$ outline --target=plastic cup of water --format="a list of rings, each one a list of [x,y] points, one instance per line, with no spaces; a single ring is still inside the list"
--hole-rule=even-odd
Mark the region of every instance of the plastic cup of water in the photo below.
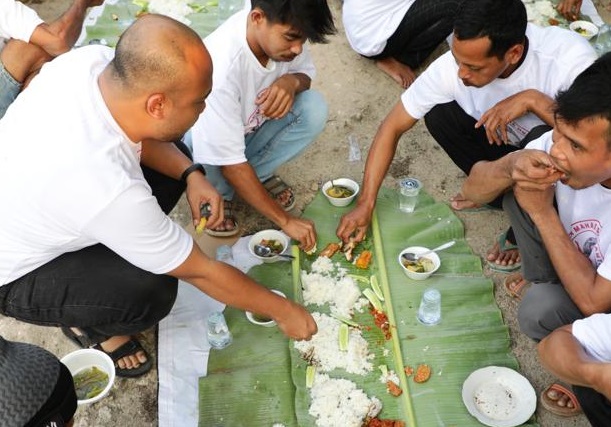
[[[419,193],[422,187],[421,182],[415,178],[407,177],[399,180],[399,208],[402,212],[409,213],[414,212],[415,208],[417,204]]]

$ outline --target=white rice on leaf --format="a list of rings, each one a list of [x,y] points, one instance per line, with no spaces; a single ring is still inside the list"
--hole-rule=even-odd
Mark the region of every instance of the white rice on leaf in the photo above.
[[[311,305],[322,306],[328,303],[331,313],[345,317],[351,317],[354,311],[354,307],[359,299],[361,292],[354,279],[346,275],[346,270],[333,264],[331,260],[325,257],[319,257],[312,265],[312,272],[301,271],[301,281],[303,289],[303,301],[305,305]]]
[[[351,327],[349,331],[349,338],[347,351],[341,351],[339,348],[339,331],[341,322],[338,320],[325,314],[314,312],[312,315],[318,326],[318,332],[314,335],[310,341],[294,341],[294,347],[303,355],[308,355],[316,365],[318,372],[329,372],[335,369],[342,369],[352,374],[363,375],[372,371],[373,365],[371,361],[375,356],[373,353],[369,353],[368,343],[363,337],[361,331],[357,328]]]
[[[312,403],[309,410],[309,414],[316,418],[316,427],[361,427],[366,416],[376,416],[380,411],[382,406],[380,401],[375,397],[369,398],[363,390],[357,388],[354,382],[344,379],[331,378],[325,374],[317,374],[310,392]]]
[[[181,22],[186,25],[190,25],[191,21],[186,16],[193,13],[193,9],[189,6],[189,1],[185,0],[150,0],[148,4],[148,10],[151,12],[165,15]]]

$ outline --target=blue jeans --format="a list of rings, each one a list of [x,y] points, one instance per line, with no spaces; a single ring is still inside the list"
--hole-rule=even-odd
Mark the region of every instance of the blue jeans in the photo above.
[[[255,131],[245,136],[245,155],[249,164],[253,167],[260,181],[264,181],[272,176],[278,167],[296,157],[311,144],[322,131],[326,123],[328,114],[328,107],[323,97],[318,91],[308,90],[297,95],[293,107],[285,117],[275,120],[268,120]],[[233,200],[235,191],[222,175],[221,166],[205,164],[207,178],[222,196],[226,200]],[[191,147],[191,136],[189,132],[185,138],[185,144]]]
[[[21,84],[14,79],[8,72],[4,67],[4,66],[0,60],[0,119],[4,116],[5,112],[15,99],[19,93],[21,89]]]

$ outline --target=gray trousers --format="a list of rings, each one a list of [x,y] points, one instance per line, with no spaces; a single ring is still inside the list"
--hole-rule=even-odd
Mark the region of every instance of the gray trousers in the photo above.
[[[524,212],[518,204],[512,192],[507,192],[503,200],[503,209],[508,214],[520,251],[523,277],[532,284],[523,295],[521,301],[518,312],[518,321],[522,332],[534,340],[539,341],[559,327],[585,317],[573,302],[560,281],[545,248],[540,234],[528,214]]]

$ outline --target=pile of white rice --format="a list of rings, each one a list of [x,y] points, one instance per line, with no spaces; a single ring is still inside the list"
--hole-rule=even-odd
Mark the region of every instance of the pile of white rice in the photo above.
[[[303,302],[307,305],[312,305],[321,306],[328,303],[332,314],[346,317],[351,317],[354,311],[355,305],[361,296],[361,292],[354,279],[346,275],[346,269],[342,268],[335,264],[327,257],[319,257],[312,265],[312,271],[309,273],[302,270],[301,277],[301,281],[303,289]]]
[[[529,1],[523,0],[527,13],[527,17],[528,21],[540,26],[549,26],[549,18],[557,18],[558,15],[554,5],[548,0],[537,0],[535,1],[531,0]]]
[[[321,427],[361,427],[366,415],[375,416],[381,411],[382,403],[375,397],[369,398],[363,390],[357,388],[356,383],[343,379],[334,379],[325,374],[316,374],[313,386],[311,390],[312,403],[309,410],[309,414],[316,418],[316,426]]]
[[[150,0],[148,6],[149,12],[161,14],[168,16],[185,24],[190,26],[191,22],[186,16],[193,13],[193,9],[189,6],[189,0]]]
[[[325,314],[314,312],[312,315],[318,326],[318,332],[314,335],[310,341],[295,341],[293,346],[302,354],[310,354],[319,372],[329,372],[335,369],[343,369],[350,373],[362,375],[372,371],[373,367],[371,360],[376,356],[369,352],[367,341],[363,337],[361,331],[357,328],[350,327],[348,346],[347,351],[341,351],[339,348],[339,330],[341,322],[336,319]]]

